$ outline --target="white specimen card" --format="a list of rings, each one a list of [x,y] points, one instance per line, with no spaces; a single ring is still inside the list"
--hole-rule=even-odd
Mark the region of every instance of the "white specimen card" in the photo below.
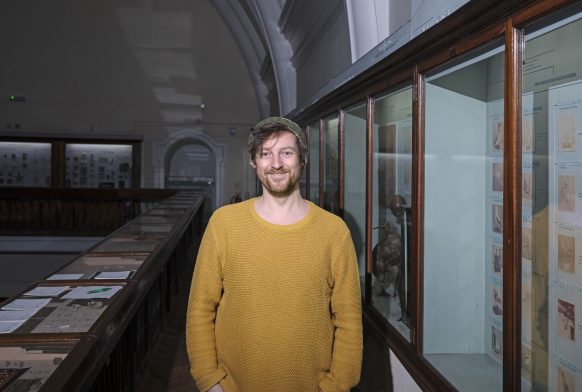
[[[127,279],[133,271],[105,271],[97,274],[94,278],[95,279]]]
[[[36,313],[39,309],[33,310],[14,310],[13,311],[9,310],[0,311],[0,322],[7,322],[26,321]]]
[[[25,321],[26,320],[21,320],[17,321],[12,321],[8,322],[0,321],[0,334],[10,333],[14,331],[22,325]]]
[[[23,294],[25,296],[49,297],[56,297],[68,290],[71,287],[67,286],[57,286],[53,287],[45,286],[39,286]]]
[[[47,278],[47,280],[77,280],[82,278],[83,276],[83,274],[54,274]]]
[[[37,311],[47,305],[51,300],[50,298],[44,298],[42,299],[17,299],[2,307],[1,310],[33,310]]]
[[[123,288],[123,286],[83,286],[81,287],[77,287],[73,289],[68,293],[61,298],[65,299],[107,299],[113,297],[113,295]]]

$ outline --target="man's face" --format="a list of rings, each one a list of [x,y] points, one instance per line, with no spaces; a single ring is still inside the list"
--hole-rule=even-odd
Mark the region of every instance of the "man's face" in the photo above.
[[[297,189],[302,167],[300,163],[299,150],[297,144],[296,136],[290,132],[283,132],[278,134],[274,134],[264,141],[263,145],[256,155],[255,160],[256,173],[265,190],[275,197],[284,197],[288,196]]]

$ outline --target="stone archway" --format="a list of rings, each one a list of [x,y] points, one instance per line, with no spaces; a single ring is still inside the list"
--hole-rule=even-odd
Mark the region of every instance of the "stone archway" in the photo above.
[[[153,147],[154,165],[154,182],[156,187],[164,188],[169,168],[169,163],[174,153],[182,147],[191,144],[198,144],[207,147],[214,155],[216,162],[215,184],[216,184],[214,196],[217,208],[223,204],[224,172],[225,146],[219,143],[199,129],[187,128],[174,131],[165,139],[162,142],[154,143]]]

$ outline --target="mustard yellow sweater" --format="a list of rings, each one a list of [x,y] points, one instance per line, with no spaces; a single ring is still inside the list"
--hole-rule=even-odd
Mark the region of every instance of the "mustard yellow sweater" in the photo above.
[[[308,215],[300,222],[289,225],[276,225],[263,220],[254,209],[255,198],[247,201],[221,208],[214,213],[205,232],[197,258],[189,300],[186,330],[186,340],[192,375],[199,389],[203,392],[220,382],[225,392],[289,392],[348,391],[359,381],[362,355],[361,296],[357,263],[353,243],[347,227],[341,219],[310,203]]]

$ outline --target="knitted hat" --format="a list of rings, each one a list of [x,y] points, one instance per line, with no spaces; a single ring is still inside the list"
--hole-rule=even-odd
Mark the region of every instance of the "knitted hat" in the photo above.
[[[294,122],[286,118],[280,117],[269,117],[262,120],[256,124],[253,128],[253,130],[259,129],[265,126],[276,125],[281,125],[285,127],[297,137],[299,141],[302,145],[306,145],[306,138],[304,133],[302,129]],[[248,144],[250,145],[254,138],[254,133],[251,129],[249,136]]]

